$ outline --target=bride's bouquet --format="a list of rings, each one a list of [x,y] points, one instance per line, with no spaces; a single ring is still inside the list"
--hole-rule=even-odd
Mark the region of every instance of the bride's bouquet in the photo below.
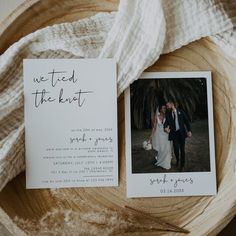
[[[150,140],[145,140],[143,143],[143,148],[146,150],[151,150],[152,148],[151,140],[149,139]]]

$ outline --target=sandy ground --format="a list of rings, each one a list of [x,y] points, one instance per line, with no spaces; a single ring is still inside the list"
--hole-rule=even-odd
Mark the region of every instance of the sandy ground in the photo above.
[[[210,171],[209,141],[208,140],[208,125],[207,120],[199,120],[201,121],[196,121],[192,123],[192,130],[193,136],[186,139],[186,147],[185,145],[186,157],[185,172],[197,172]],[[171,164],[171,170],[166,170],[160,167],[154,165],[155,161],[154,156],[155,158],[155,150],[149,150],[149,151],[142,149],[142,142],[150,136],[151,130],[132,130],[132,169],[133,173],[152,173],[175,172],[179,172],[179,168],[175,165],[176,161],[174,154],[173,153]]]

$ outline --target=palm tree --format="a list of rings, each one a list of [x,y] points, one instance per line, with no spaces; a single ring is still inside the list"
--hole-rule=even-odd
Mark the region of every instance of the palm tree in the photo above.
[[[157,107],[169,100],[176,101],[181,108],[185,111],[191,120],[198,116],[207,116],[207,102],[206,79],[204,78],[178,78],[174,79],[140,79],[134,82],[131,86],[131,115],[132,127],[140,129],[145,128],[151,128],[154,115],[156,111]]]

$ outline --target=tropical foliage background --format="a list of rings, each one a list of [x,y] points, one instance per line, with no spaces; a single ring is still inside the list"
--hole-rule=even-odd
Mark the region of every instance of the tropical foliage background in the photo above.
[[[175,79],[140,79],[136,81],[132,84],[130,88],[131,98],[131,120],[132,128],[143,129],[147,129],[152,127],[153,119],[156,111],[159,106],[166,103],[168,101],[172,101],[177,102],[179,107],[185,111],[191,121],[194,121],[196,119],[203,119],[208,117],[207,106],[207,93],[206,78],[177,78]]]

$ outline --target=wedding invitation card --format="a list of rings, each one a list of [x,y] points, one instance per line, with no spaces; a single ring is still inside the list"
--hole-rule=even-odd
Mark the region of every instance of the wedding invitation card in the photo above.
[[[127,197],[154,197],[177,196],[216,195],[215,156],[214,135],[212,91],[211,72],[159,72],[161,73],[146,72],[126,90],[125,95],[126,156]]]
[[[25,133],[26,163],[26,188],[51,188],[74,187],[118,186],[118,162],[117,139],[117,100],[116,77],[116,65],[114,60],[110,59],[25,59],[23,63],[24,69]]]

